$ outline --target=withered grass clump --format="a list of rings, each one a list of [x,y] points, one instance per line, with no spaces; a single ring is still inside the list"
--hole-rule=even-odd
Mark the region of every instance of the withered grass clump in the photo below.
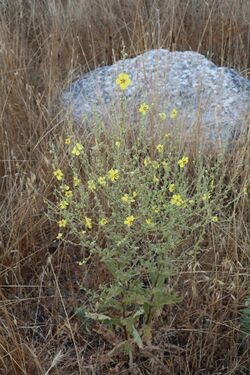
[[[64,151],[65,127],[68,123],[61,120],[60,110],[57,106],[57,98],[70,81],[80,74],[101,64],[109,64],[120,58],[123,43],[129,56],[134,56],[148,49],[161,47],[173,50],[194,50],[205,54],[216,63],[236,68],[245,76],[249,78],[250,60],[250,9],[248,0],[198,1],[167,0],[155,1],[143,0],[119,1],[113,0],[23,1],[1,2],[0,9],[0,245],[0,278],[1,282],[0,319],[0,373],[4,375],[13,374],[147,374],[247,374],[249,367],[249,332],[242,333],[242,316],[240,311],[245,309],[244,303],[249,297],[249,185],[249,134],[247,130],[231,151],[224,158],[220,190],[235,185],[235,192],[230,190],[229,205],[221,209],[220,216],[225,219],[207,228],[198,251],[192,258],[196,261],[182,265],[181,272],[170,279],[168,289],[182,296],[182,302],[165,309],[153,327],[152,344],[134,351],[130,358],[120,349],[121,337],[101,324],[84,319],[75,313],[75,308],[88,301],[87,289],[95,289],[109,278],[107,270],[97,257],[81,266],[84,248],[78,246],[57,242],[58,224],[51,225],[46,216],[46,201],[53,199],[54,184],[51,145],[55,144],[61,156],[60,165],[61,169],[69,163]],[[191,245],[193,239],[185,238],[176,250],[180,253]],[[209,169],[220,155],[212,154],[205,159]],[[199,155],[199,148],[194,146],[189,152],[191,159]],[[134,136],[126,133],[126,143],[129,148]],[[236,199],[239,191],[245,192],[241,199]],[[189,179],[195,173],[190,166]]]

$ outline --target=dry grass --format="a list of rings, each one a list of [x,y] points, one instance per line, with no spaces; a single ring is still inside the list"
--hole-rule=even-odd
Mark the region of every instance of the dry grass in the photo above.
[[[189,0],[92,0],[57,0],[13,1],[9,6],[0,5],[0,255],[1,300],[0,305],[0,373],[4,375],[35,374],[128,374],[126,358],[106,355],[113,349],[113,339],[99,327],[88,333],[81,329],[79,320],[73,315],[73,309],[84,299],[84,294],[79,288],[79,284],[93,281],[97,265],[92,265],[86,276],[75,262],[80,259],[79,249],[59,246],[54,242],[55,230],[45,217],[46,206],[44,202],[51,194],[52,167],[50,163],[49,142],[58,140],[63,128],[55,100],[70,79],[100,64],[107,64],[120,57],[122,40],[126,45],[128,54],[132,56],[149,49],[160,47],[176,50],[193,50],[208,54],[216,63],[235,67],[247,77],[250,67],[250,8],[248,0]],[[202,253],[198,256],[196,269],[185,269],[179,278],[172,281],[184,297],[182,303],[167,310],[155,327],[154,346],[135,355],[133,374],[247,374],[250,365],[247,346],[239,352],[239,309],[249,293],[249,217],[248,198],[231,209],[232,220],[229,225],[207,234]],[[235,168],[242,168],[241,179],[235,184],[241,184],[249,173],[249,139],[245,138],[228,158],[227,178],[233,178]]]

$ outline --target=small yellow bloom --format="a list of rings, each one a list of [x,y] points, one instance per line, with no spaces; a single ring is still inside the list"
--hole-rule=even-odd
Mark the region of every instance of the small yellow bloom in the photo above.
[[[142,103],[140,106],[139,111],[142,115],[146,115],[146,114],[149,110],[149,105],[145,103]]]
[[[159,153],[163,153],[164,147],[162,144],[158,144],[156,148],[158,152]]]
[[[208,193],[203,194],[202,199],[204,202],[208,200],[209,200],[210,196],[211,195],[207,192]]]
[[[71,139],[70,138],[66,138],[65,140],[65,144],[68,145],[72,144],[71,143]]]
[[[158,214],[160,211],[160,209],[155,205],[153,205],[152,208],[154,212],[154,213]]]
[[[137,197],[137,192],[135,190],[132,194],[133,198]]]
[[[157,184],[158,184],[160,180],[159,179],[156,175],[154,175],[153,180],[154,183]]]
[[[162,121],[166,120],[166,116],[167,118],[166,113],[162,112],[163,113],[159,113],[159,116]]]
[[[126,203],[130,204],[136,201],[135,200],[134,198],[130,196],[126,193],[127,194],[124,194],[121,198],[122,201]]]
[[[217,223],[219,220],[218,216],[216,215],[212,217],[212,222]]]
[[[112,181],[114,182],[115,181],[119,179],[119,171],[116,169],[110,169],[108,173],[108,178]]]
[[[144,166],[148,167],[147,166],[151,163],[151,161],[149,157],[145,157],[144,160],[143,164],[144,162]]]
[[[66,209],[67,208],[69,204],[68,201],[64,200],[63,200],[59,203],[59,207],[62,209]]]
[[[164,160],[162,162],[163,169],[164,167],[166,169],[168,166],[168,162]]]
[[[54,171],[54,175],[58,181],[61,181],[63,177],[64,176],[62,171],[60,170],[62,169],[58,169]]]
[[[95,189],[96,191],[96,185],[94,181],[95,180],[89,180],[88,183],[88,189],[93,192]]]
[[[170,113],[170,118],[173,119],[177,116],[178,113],[175,107]]]
[[[116,141],[115,144],[116,148],[119,149],[121,145],[121,142],[120,141]]]
[[[171,183],[168,188],[169,190],[169,192],[172,192],[170,193],[174,192],[175,188],[175,184],[173,183]]]
[[[67,190],[66,192],[65,190],[65,197],[72,197],[73,193],[71,190]]]
[[[195,201],[192,199],[190,199],[189,202],[190,205],[194,205]]]
[[[67,224],[67,220],[65,219],[61,219],[63,220],[58,221],[58,224],[60,228],[65,228]]]
[[[128,216],[124,221],[124,225],[125,224],[129,227],[131,227],[133,224],[135,220],[135,217],[132,215]]]
[[[153,160],[152,165],[154,169],[159,169],[160,165],[160,163],[156,161],[154,161]]]
[[[181,195],[178,195],[174,194],[171,200],[171,204],[178,206],[182,206],[184,204],[184,200],[182,199]]]
[[[170,133],[166,133],[165,136],[166,140],[167,139],[170,137]]]
[[[80,180],[77,176],[73,176],[73,183],[74,187],[75,187],[79,186],[80,182]]]
[[[61,192],[65,192],[71,189],[70,188],[68,185],[65,184],[63,185],[59,188],[63,191]]]
[[[129,75],[126,73],[121,73],[118,76],[117,80],[116,78],[116,84],[119,85],[120,89],[122,90],[126,90],[128,86],[132,84],[132,82]]]
[[[77,144],[73,147],[71,154],[72,153],[73,156],[79,156],[82,150],[83,150],[83,146],[79,143],[75,143]]]
[[[102,218],[99,222],[100,226],[106,226],[104,225],[108,224],[108,220],[106,218]]]
[[[184,168],[186,164],[187,164],[189,159],[188,158],[187,156],[183,156],[182,159],[181,158],[178,162],[178,166],[179,164],[180,168]]]
[[[145,221],[147,225],[151,226],[155,224],[153,223],[151,218],[147,218]]]
[[[84,221],[85,226],[86,228],[91,230],[92,228],[92,220],[89,218],[85,216]]]
[[[59,232],[56,238],[57,239],[59,240],[62,239],[63,235],[63,233]]]
[[[101,186],[105,186],[106,184],[106,178],[103,176],[101,176],[98,178],[98,182]]]

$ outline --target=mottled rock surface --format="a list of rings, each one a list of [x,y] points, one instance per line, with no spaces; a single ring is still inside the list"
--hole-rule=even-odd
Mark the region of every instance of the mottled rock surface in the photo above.
[[[195,52],[172,52],[162,49],[158,50],[152,50],[134,58],[130,58],[112,65],[98,68],[84,76],[71,85],[69,89],[63,94],[64,108],[71,112],[75,122],[84,124],[95,113],[106,119],[104,123],[108,124],[107,118],[112,115],[117,116],[120,112],[121,99],[122,94],[115,82],[119,73],[125,72],[130,75],[132,83],[124,93],[126,100],[126,110],[130,117],[130,125],[139,116],[138,108],[143,101],[154,107],[154,113],[163,112],[167,114],[166,127],[174,127],[181,123],[184,136],[192,131],[197,123],[201,124],[201,130],[205,141],[220,142],[228,141],[239,132],[243,123],[249,115],[250,105],[250,80],[246,79],[239,74],[235,70],[223,67],[218,67],[202,55]],[[177,108],[178,114],[174,120],[170,119],[169,114],[173,108]]]

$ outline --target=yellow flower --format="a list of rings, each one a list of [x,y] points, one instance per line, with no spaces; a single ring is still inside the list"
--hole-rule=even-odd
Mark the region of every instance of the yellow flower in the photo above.
[[[158,184],[160,180],[159,179],[156,175],[154,175],[153,180],[154,183],[157,184]]]
[[[120,141],[116,141],[115,144],[116,148],[118,148],[119,149],[121,145],[121,142]]]
[[[65,144],[68,145],[71,143],[71,139],[70,138],[66,138],[65,140]]]
[[[147,218],[145,221],[147,225],[152,226],[155,224],[153,223],[151,218]]]
[[[73,193],[71,190],[67,190],[66,192],[65,190],[65,197],[72,197]]]
[[[101,226],[105,226],[108,222],[109,221],[105,218],[102,218],[99,222],[99,223]]]
[[[219,220],[218,216],[216,215],[212,217],[212,222],[217,223]]]
[[[106,178],[103,176],[101,176],[98,178],[98,182],[101,186],[105,186],[106,184]]]
[[[195,201],[192,199],[190,199],[189,202],[190,205],[194,205]]]
[[[63,177],[64,176],[62,171],[60,170],[62,169],[58,169],[54,171],[54,175],[58,181],[61,181]]]
[[[168,190],[169,188],[169,192],[172,192],[170,193],[174,192],[175,188],[175,184],[173,183],[170,184]]]
[[[178,162],[178,166],[179,164],[180,168],[184,168],[184,166],[188,163],[188,159],[189,160],[187,156],[183,156],[182,159],[181,158]]]
[[[166,140],[167,139],[170,137],[170,133],[166,133],[165,136]]]
[[[142,115],[146,115],[146,114],[149,110],[149,105],[145,103],[142,103],[140,106],[139,111]]]
[[[80,182],[80,180],[77,176],[73,176],[73,183],[74,187],[75,187],[79,186]]]
[[[184,202],[181,196],[182,195],[178,195],[174,194],[171,200],[171,204],[178,206],[180,206],[184,204]]]
[[[111,181],[115,181],[119,179],[119,171],[116,169],[110,169],[108,173],[108,177]]]
[[[94,181],[95,180],[89,180],[88,182],[88,186],[89,190],[93,192],[95,189],[96,191],[96,185]]]
[[[66,200],[62,200],[59,204],[59,207],[62,209],[66,209],[67,208],[69,204]]]
[[[154,169],[158,169],[160,166],[159,162],[155,161],[154,162],[153,160],[152,165]]]
[[[64,192],[68,191],[69,189],[70,191],[70,187],[67,185],[65,184],[61,186],[60,189]]]
[[[151,163],[151,161],[149,157],[145,157],[144,160],[143,164],[144,162],[144,166],[148,167],[147,166]]]
[[[210,195],[207,191],[207,193],[203,194],[202,199],[203,201],[207,201],[210,197]]]
[[[166,169],[168,166],[168,162],[164,160],[162,162],[162,166]]]
[[[60,228],[65,228],[67,224],[67,220],[65,219],[61,219],[63,220],[58,221],[58,224]]]
[[[162,112],[163,113],[159,113],[159,116],[162,121],[166,120],[166,116],[167,118],[166,113]]]
[[[121,200],[126,203],[130,204],[134,202],[135,202],[135,201],[134,197],[129,196],[127,193],[125,194],[121,197]]]
[[[120,89],[122,90],[126,90],[129,85],[131,85],[132,82],[129,75],[126,73],[121,73],[118,76],[117,80],[116,78],[116,84],[119,85]]]
[[[92,220],[89,218],[85,216],[84,221],[85,226],[86,228],[91,230],[92,228]]]
[[[176,117],[178,112],[177,111],[175,107],[170,113],[170,118],[173,119]]]
[[[56,239],[60,240],[63,236],[63,233],[59,232],[56,238]]]
[[[160,212],[160,209],[155,205],[153,205],[152,208],[154,212],[155,214],[156,212],[156,214]]]
[[[124,221],[124,225],[125,224],[129,227],[131,227],[133,224],[135,220],[135,217],[132,215],[128,216]]]
[[[77,156],[79,156],[82,150],[83,150],[83,146],[79,143],[75,143],[77,144],[73,147],[71,154],[72,152],[72,155]]]
[[[137,192],[135,190],[132,194],[133,198],[137,197]]]
[[[158,144],[156,148],[159,153],[163,153],[164,147],[162,144]]]

